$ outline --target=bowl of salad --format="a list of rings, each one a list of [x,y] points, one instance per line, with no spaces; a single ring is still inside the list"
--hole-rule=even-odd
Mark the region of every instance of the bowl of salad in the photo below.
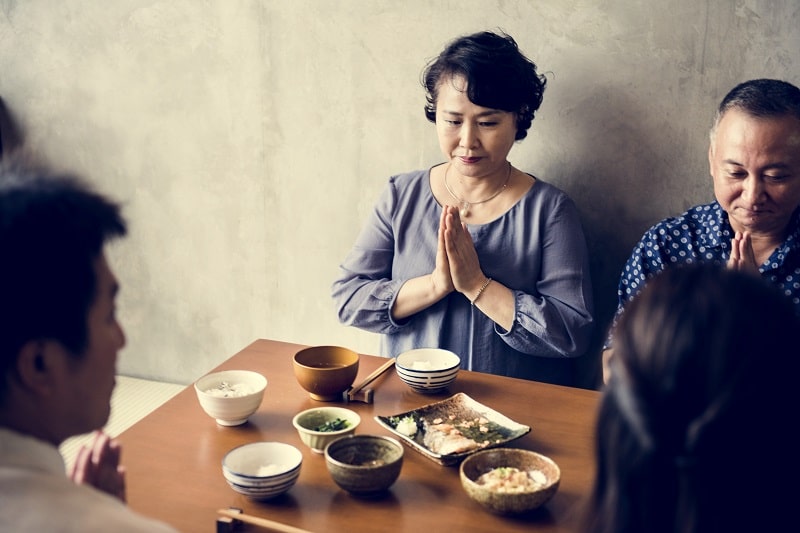
[[[468,496],[489,511],[498,514],[516,514],[528,512],[547,503],[557,492],[560,482],[560,468],[551,458],[529,450],[509,448],[498,448],[478,452],[464,459],[460,466],[460,478],[464,489]]]
[[[303,443],[307,445],[313,452],[322,454],[328,444],[339,438],[354,433],[361,421],[360,417],[356,412],[346,408],[333,406],[325,406],[305,410],[295,415],[292,422],[298,433]]]

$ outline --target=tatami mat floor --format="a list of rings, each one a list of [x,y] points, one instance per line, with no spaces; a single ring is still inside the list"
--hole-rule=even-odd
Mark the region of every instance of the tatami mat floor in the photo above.
[[[117,384],[112,395],[111,404],[111,413],[104,431],[114,438],[129,427],[184,389],[184,385],[160,382],[124,376],[117,376]],[[69,470],[79,449],[90,438],[89,434],[72,437],[61,444],[60,450]]]

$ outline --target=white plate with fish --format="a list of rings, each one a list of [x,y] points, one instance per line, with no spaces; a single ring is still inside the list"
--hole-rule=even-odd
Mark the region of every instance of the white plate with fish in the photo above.
[[[447,399],[433,403],[411,411],[388,416],[374,416],[376,421],[419,452],[441,465],[448,466],[458,464],[465,457],[477,451],[501,446],[519,438],[531,431],[530,426],[518,423],[480,403],[463,393],[458,393]]]

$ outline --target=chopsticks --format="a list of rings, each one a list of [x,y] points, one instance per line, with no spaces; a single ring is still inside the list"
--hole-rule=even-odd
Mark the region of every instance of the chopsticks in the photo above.
[[[377,369],[363,380],[360,384],[354,387],[351,392],[354,394],[358,392],[373,381],[393,365],[394,365],[396,360],[392,357]]]
[[[359,384],[349,389],[345,393],[345,399],[349,401],[356,401],[356,396],[362,389],[368,385],[392,366],[395,364],[395,358],[389,358],[389,359],[369,375]],[[367,403],[372,403],[367,395]]]
[[[227,509],[218,509],[217,513],[226,517],[281,533],[311,533],[309,531],[263,518],[258,517],[245,514],[242,512],[234,511]]]

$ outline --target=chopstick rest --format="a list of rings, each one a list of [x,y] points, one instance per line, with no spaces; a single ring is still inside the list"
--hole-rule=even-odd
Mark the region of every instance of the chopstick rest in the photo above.
[[[358,401],[366,403],[373,403],[373,389],[366,389],[364,388],[376,379],[387,370],[395,364],[395,358],[389,358],[386,362],[368,376],[359,384],[346,390],[343,394],[343,401],[348,402],[353,402]]]

